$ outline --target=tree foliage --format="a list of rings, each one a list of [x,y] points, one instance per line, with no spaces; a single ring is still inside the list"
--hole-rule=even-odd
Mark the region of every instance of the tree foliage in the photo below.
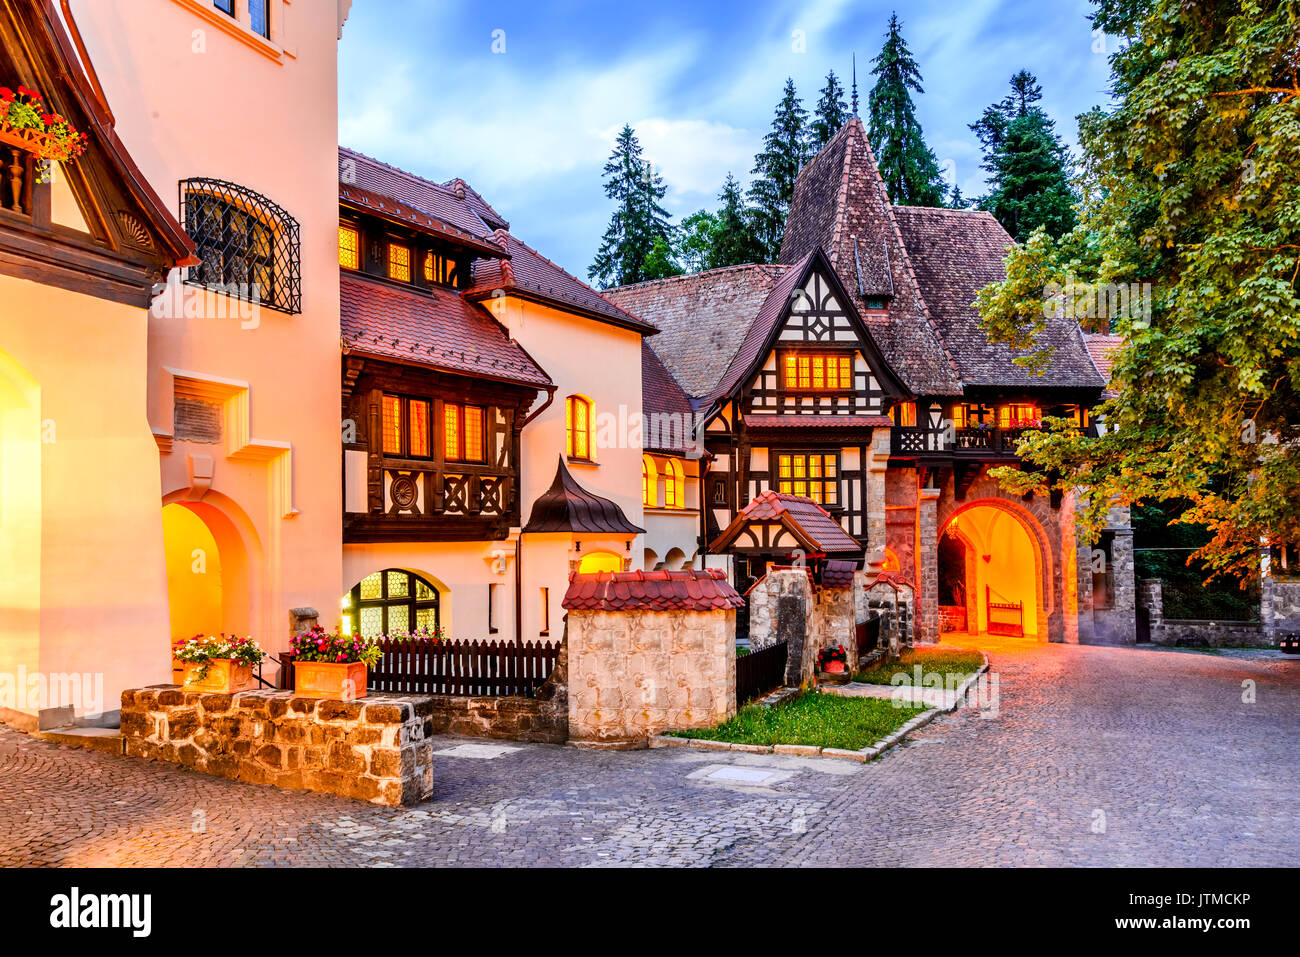
[[[892,15],[882,50],[874,60],[873,74],[879,78],[868,95],[869,140],[892,202],[899,205],[942,206],[945,190],[937,159],[925,142],[922,128],[916,117],[911,92],[923,93],[919,69],[901,33],[901,25],[896,15]]]
[[[821,90],[810,128],[810,153],[816,155],[850,119],[849,109],[844,99],[844,89],[832,69],[826,76],[826,84]]]
[[[775,261],[779,252],[797,174],[808,156],[808,115],[797,95],[793,79],[787,78],[782,98],[776,108],[772,125],[764,140],[764,149],[755,157],[754,178],[747,195],[752,207],[751,219],[755,236],[762,247],[764,261]]]
[[[1095,439],[1062,430],[1030,438],[1022,448],[1026,472],[1001,476],[1010,488],[1076,487],[1088,492],[1082,528],[1095,536],[1110,502],[1180,502],[1177,521],[1205,526],[1211,538],[1195,555],[1213,574],[1258,575],[1260,542],[1300,542],[1300,284],[1300,86],[1297,71],[1300,19],[1295,0],[1098,0],[1095,23],[1108,34],[1131,41],[1111,58],[1115,106],[1080,117],[1084,165],[1083,226],[1057,241],[1040,232],[1010,254],[1007,282],[981,293],[979,308],[990,337],[1032,349],[1044,318],[1042,293],[1035,302],[1033,285],[1084,279],[1106,284],[1151,282],[1154,294],[1150,320],[1118,319],[1115,327],[1126,336],[1111,373],[1118,397],[1103,404],[1106,432]]]
[[[605,195],[617,203],[588,276],[604,287],[634,283],[653,278],[662,278],[660,274],[670,267],[673,237],[669,213],[659,204],[667,192],[661,178],[643,156],[643,150],[631,126],[626,124],[617,137],[615,147],[603,169]]]

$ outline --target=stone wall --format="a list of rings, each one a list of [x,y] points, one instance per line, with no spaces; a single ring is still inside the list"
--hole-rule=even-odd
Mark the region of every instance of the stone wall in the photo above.
[[[874,615],[882,618],[879,636],[879,647],[887,649],[891,657],[896,657],[902,648],[910,646],[916,641],[915,622],[915,593],[910,584],[898,576],[887,575],[876,578],[859,571],[854,580],[854,600],[855,620],[861,622]]]
[[[709,727],[736,714],[735,611],[570,610],[567,617],[569,736],[573,742],[612,745],[640,744],[663,730]]]
[[[552,674],[532,698],[517,696],[472,696],[430,695],[433,734],[450,734],[546,743],[564,743],[568,737],[567,640],[562,646]]]
[[[1139,583],[1138,592],[1139,607],[1145,610],[1150,626],[1150,636],[1153,644],[1181,647],[1268,647],[1274,644],[1262,623],[1221,620],[1170,620],[1163,617],[1162,583],[1156,579],[1144,579]]]
[[[1276,644],[1280,635],[1300,632],[1300,580],[1276,577],[1269,575],[1263,578],[1262,587],[1262,611],[1265,619],[1267,636],[1272,644]]]
[[[773,570],[752,587],[746,597],[749,607],[749,634],[751,647],[756,651],[782,641],[788,642],[786,685],[799,686],[812,676],[818,648],[811,619],[816,600],[812,583],[807,571],[800,568]]]
[[[121,726],[127,755],[171,762],[205,773],[244,782],[317,791],[393,806],[414,804],[432,796],[433,776],[431,736],[434,732],[433,704],[429,697],[380,693],[352,702],[300,697],[289,691],[252,691],[232,695],[188,693],[169,685],[123,691]]]

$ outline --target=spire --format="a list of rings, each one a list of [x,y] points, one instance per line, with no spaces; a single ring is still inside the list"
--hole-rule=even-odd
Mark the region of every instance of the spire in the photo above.
[[[854,52],[852,62],[852,115],[857,118],[859,106],[856,78],[856,55]]]

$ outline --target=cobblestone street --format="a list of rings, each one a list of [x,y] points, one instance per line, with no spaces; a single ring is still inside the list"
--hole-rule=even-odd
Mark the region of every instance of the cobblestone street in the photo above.
[[[1016,648],[1003,645],[990,650],[1000,692],[998,716],[986,719],[971,709],[939,717],[902,746],[867,766],[846,761],[669,749],[623,753],[450,738],[437,740],[435,749],[514,747],[498,757],[435,755],[435,799],[416,808],[391,809],[302,792],[287,792],[206,777],[169,766],[58,746],[0,729],[0,864],[6,865],[712,865],[1294,865],[1300,862],[1300,834],[1293,821],[1300,794],[1300,661],[1062,645]],[[1254,682],[1256,703],[1243,703],[1243,681]]]

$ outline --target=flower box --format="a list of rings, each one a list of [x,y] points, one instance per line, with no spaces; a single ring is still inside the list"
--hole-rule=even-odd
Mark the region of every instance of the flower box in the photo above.
[[[295,660],[293,669],[295,693],[302,696],[346,700],[354,700],[367,696],[368,666],[362,662],[341,663]]]
[[[824,667],[825,672],[829,674],[843,674],[845,671],[845,662],[837,660],[831,660],[826,663]]]
[[[172,658],[172,673],[173,683],[177,685],[183,684],[185,679],[185,662],[175,658]]]
[[[49,134],[41,130],[29,128],[16,128],[12,126],[5,120],[0,120],[0,142],[34,154],[39,157],[44,155],[49,149]]]
[[[255,687],[251,664],[234,659],[213,658],[205,662],[184,662],[184,672],[183,691],[191,692],[228,694],[251,690]]]

